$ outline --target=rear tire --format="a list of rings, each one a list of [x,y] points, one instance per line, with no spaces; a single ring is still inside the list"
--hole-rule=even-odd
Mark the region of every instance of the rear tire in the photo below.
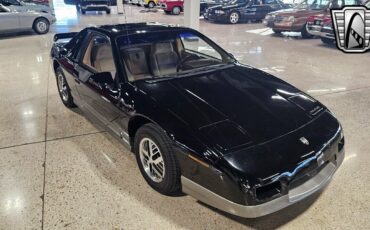
[[[179,15],[181,12],[181,8],[177,6],[175,6],[172,10],[172,14],[175,15]]]
[[[154,8],[156,4],[152,1],[150,3],[149,1],[148,7],[150,8]]]
[[[111,14],[111,10],[106,10],[106,14]]]
[[[174,195],[179,194],[181,188],[180,175],[181,177],[180,169],[178,165],[176,157],[175,157],[171,141],[161,129],[157,125],[149,123],[142,126],[136,133],[134,143],[134,150],[138,166],[144,178],[153,189],[164,195]]]
[[[56,76],[57,84],[59,95],[63,103],[66,107],[71,108],[76,107],[76,105],[74,104],[72,95],[71,95],[69,86],[67,82],[64,74],[61,68],[59,67],[58,67],[55,72]]]
[[[35,20],[33,26],[34,31],[39,34],[45,34],[49,32],[50,27],[50,23],[47,19],[43,18],[39,18]]]
[[[84,16],[86,14],[86,10],[81,9],[81,12]]]

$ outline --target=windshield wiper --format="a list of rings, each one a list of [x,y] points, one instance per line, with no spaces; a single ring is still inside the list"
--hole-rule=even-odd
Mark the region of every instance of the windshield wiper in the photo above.
[[[221,64],[209,66],[202,67],[193,69],[188,71],[171,74],[158,77],[154,77],[151,79],[147,79],[146,81],[150,83],[156,82],[169,80],[179,78],[187,77],[195,75],[202,74],[213,71],[224,69],[228,68],[234,65],[236,63],[229,63],[225,64]]]

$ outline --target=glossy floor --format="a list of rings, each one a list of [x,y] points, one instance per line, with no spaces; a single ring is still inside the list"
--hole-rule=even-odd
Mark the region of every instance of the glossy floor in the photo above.
[[[89,14],[80,18],[72,8],[59,8],[57,12],[59,21],[53,26],[50,34],[42,36],[26,33],[0,37],[0,229],[55,229],[59,228],[78,229],[171,229],[175,228],[204,229],[240,229],[247,228],[268,229],[280,227],[290,229],[370,229],[370,139],[370,53],[359,55],[344,54],[335,48],[322,45],[318,39],[303,40],[295,36],[274,36],[260,24],[243,24],[235,25],[213,24],[201,21],[201,31],[216,41],[243,62],[261,68],[293,84],[316,97],[329,107],[340,119],[343,124],[347,140],[345,161],[329,185],[322,193],[272,215],[256,219],[243,219],[220,212],[200,203],[188,196],[174,198],[162,196],[150,188],[141,177],[133,155],[98,127],[94,126],[82,116],[78,110],[68,110],[61,103],[57,93],[55,79],[50,65],[49,54],[53,32],[77,31],[91,24],[106,24],[139,21],[155,21],[182,24],[183,16],[169,16],[162,13],[140,13],[138,7],[126,7],[127,16]]]

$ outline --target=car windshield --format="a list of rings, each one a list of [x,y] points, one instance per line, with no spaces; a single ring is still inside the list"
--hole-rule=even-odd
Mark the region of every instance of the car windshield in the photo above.
[[[195,74],[204,71],[213,71],[213,70],[226,67],[235,62],[235,59],[211,41],[201,35],[189,30],[156,32],[147,32],[143,30],[128,36],[118,37],[117,42],[123,62],[129,81],[134,81],[144,79],[162,78],[171,77],[171,78],[191,74]]]
[[[329,0],[304,0],[296,6],[295,7],[295,8],[304,9],[309,9],[318,10],[325,9],[329,4]]]

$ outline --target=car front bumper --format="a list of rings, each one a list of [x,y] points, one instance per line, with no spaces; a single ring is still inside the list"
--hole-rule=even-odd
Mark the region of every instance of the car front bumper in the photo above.
[[[89,11],[91,10],[92,11],[96,10],[97,11],[102,10],[100,11],[108,10],[111,8],[107,5],[87,5],[85,6],[81,6],[81,9]]]
[[[325,26],[311,25],[307,25],[307,31],[311,34],[315,36],[322,37],[335,40],[335,37],[333,29],[331,26]]]
[[[267,215],[282,209],[300,201],[319,191],[325,187],[329,182],[337,169],[342,163],[344,159],[344,147],[337,155],[335,162],[330,161],[314,176],[302,184],[290,190],[288,194],[258,205],[251,206],[238,204],[224,198],[198,184],[183,176],[181,178],[183,192],[201,201],[214,207],[237,216],[248,218],[254,218]]]
[[[207,13],[206,13],[204,15],[205,19],[206,17],[209,21],[222,22],[226,22],[228,18],[228,17],[226,13],[224,14]]]

